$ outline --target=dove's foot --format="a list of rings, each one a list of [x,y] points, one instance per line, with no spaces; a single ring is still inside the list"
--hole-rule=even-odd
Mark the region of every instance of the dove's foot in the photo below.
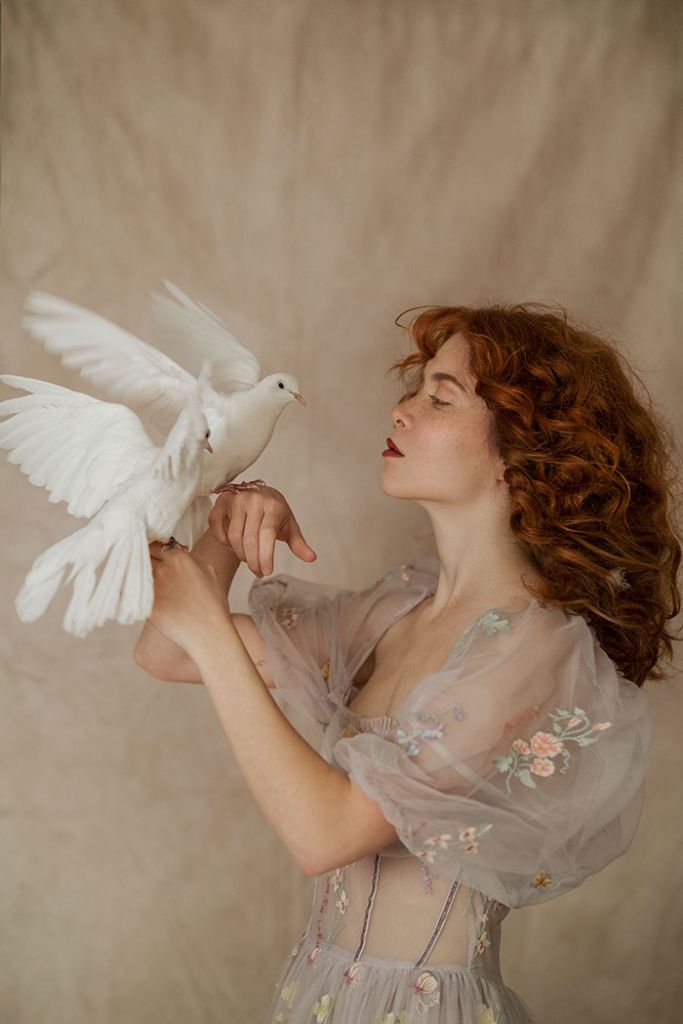
[[[251,481],[238,483],[228,483],[220,485],[211,492],[214,494],[218,494],[228,491],[232,493],[238,493],[243,490],[254,489],[258,489],[258,485],[266,485],[264,480],[260,479]]]
[[[169,540],[161,545],[164,549],[167,548],[179,547],[184,550],[189,552],[189,547],[182,543],[177,541],[172,535]]]

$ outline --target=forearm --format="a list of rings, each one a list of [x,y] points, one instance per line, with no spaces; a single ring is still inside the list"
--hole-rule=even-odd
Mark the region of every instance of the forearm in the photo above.
[[[240,560],[231,548],[219,542],[209,527],[191,550],[191,555],[198,561],[211,564],[215,569],[222,587],[227,597],[233,579],[240,564]],[[163,666],[166,662],[176,662],[184,653],[181,647],[170,640],[147,619],[135,647],[135,657],[138,663],[143,663],[147,666]]]
[[[256,669],[230,617],[226,614],[226,621],[209,624],[192,648],[191,654],[198,667],[236,760],[249,788],[264,814],[306,874],[316,874],[320,863],[325,863],[348,801],[350,781],[317,753],[295,729],[278,707]]]

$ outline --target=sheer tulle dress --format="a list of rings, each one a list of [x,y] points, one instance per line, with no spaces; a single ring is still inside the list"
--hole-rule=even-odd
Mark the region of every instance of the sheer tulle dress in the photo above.
[[[499,962],[500,924],[512,908],[544,902],[575,888],[626,851],[636,832],[643,808],[650,723],[644,692],[620,674],[584,619],[530,598],[522,609],[490,608],[457,637],[441,668],[421,678],[392,716],[365,718],[347,708],[359,691],[352,678],[391,624],[437,589],[438,561],[432,557],[392,569],[366,590],[355,592],[282,574],[252,583],[248,608],[263,639],[278,693],[318,725],[320,755],[378,802],[400,839],[380,851],[316,877],[310,918],[276,980],[267,1024],[538,1024],[530,1006],[503,982]]]

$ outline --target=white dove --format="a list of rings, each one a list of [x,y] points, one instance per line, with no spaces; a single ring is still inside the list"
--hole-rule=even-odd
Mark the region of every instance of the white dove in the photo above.
[[[202,410],[201,395],[210,369],[207,361],[162,447],[158,447],[146,432],[138,416],[124,405],[107,402],[51,383],[13,375],[0,375],[0,381],[32,393],[0,403],[0,415],[14,414],[0,425],[0,447],[12,449],[8,461],[18,464],[32,483],[48,488],[51,502],[68,501],[68,512],[93,519],[88,524],[48,548],[34,562],[14,603],[21,621],[30,622],[40,617],[51,603],[68,565],[74,566],[64,583],[74,580],[73,593],[63,621],[64,629],[80,638],[109,619],[128,624],[148,618],[153,604],[153,575],[148,544],[156,539],[167,542],[180,521],[189,515],[201,478],[204,449],[211,453],[208,423]],[[96,586],[96,570],[109,556]]]
[[[254,463],[270,441],[278,418],[287,404],[295,400],[306,406],[295,376],[278,372],[260,379],[261,369],[257,356],[238,341],[219,317],[206,307],[192,300],[170,282],[163,281],[178,303],[158,293],[151,293],[155,333],[165,348],[175,349],[190,366],[189,371],[161,351],[105,318],[65,300],[43,292],[32,291],[27,296],[22,324],[32,335],[42,340],[46,349],[59,354],[63,365],[77,369],[109,394],[150,419],[152,426],[164,436],[194,384],[196,364],[209,357],[212,365],[212,385],[202,389],[202,407],[211,431],[213,458],[205,461],[197,497],[195,519],[205,524],[213,503],[208,496],[225,490],[238,491],[263,484],[262,479],[233,485],[234,478]],[[179,528],[177,536],[190,545],[193,540]]]

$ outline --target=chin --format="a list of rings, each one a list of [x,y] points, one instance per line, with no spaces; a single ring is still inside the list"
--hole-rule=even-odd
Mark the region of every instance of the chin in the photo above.
[[[414,495],[404,493],[405,489],[398,480],[392,480],[388,478],[386,474],[382,472],[378,478],[379,488],[388,496],[399,498],[412,498]]]

